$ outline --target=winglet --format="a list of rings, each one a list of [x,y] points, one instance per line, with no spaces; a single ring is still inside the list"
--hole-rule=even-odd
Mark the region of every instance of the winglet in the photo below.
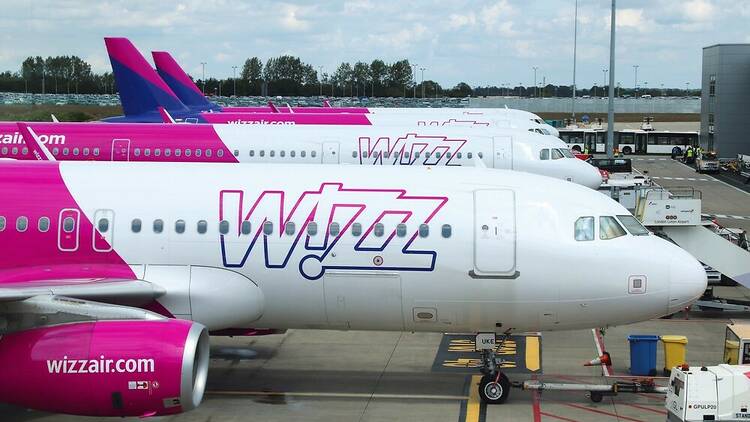
[[[20,133],[29,149],[38,161],[57,161],[55,158],[44,145],[39,138],[27,124],[19,122],[17,125]]]
[[[280,112],[276,106],[274,105],[272,101],[269,101],[268,104],[270,108],[272,113],[278,113]]]
[[[330,100],[324,100],[323,105],[324,108],[330,108],[332,107],[329,101]]]
[[[51,118],[52,122],[57,123],[59,123],[59,121],[57,117],[53,114],[51,114]]]
[[[176,123],[176,122],[170,114],[164,107],[160,106],[157,108],[160,115],[162,117],[163,123]]]

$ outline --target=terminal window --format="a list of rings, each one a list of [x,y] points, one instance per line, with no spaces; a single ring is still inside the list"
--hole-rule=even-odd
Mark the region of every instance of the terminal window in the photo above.
[[[708,78],[710,78],[709,85],[709,96],[715,96],[716,82],[716,76],[717,75],[713,74]]]

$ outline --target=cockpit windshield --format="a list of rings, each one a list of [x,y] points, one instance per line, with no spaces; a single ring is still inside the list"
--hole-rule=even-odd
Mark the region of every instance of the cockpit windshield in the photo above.
[[[566,158],[575,158],[574,154],[568,149],[562,149],[560,150]]]
[[[636,218],[631,215],[617,215],[617,218],[628,231],[633,235],[638,236],[647,235],[650,233]]]

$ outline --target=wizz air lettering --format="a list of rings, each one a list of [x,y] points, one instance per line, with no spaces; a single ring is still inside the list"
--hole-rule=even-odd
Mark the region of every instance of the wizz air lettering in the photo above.
[[[452,162],[457,154],[466,143],[466,139],[449,139],[444,136],[422,136],[411,133],[393,140],[389,137],[372,138],[368,137],[359,137],[358,142],[360,164],[387,165],[435,165],[460,166],[461,164]]]
[[[476,126],[489,127],[490,123],[473,120],[468,120],[448,119],[450,120],[442,121],[435,120],[429,121],[418,121],[417,124],[419,126],[455,126],[453,125],[462,126]]]
[[[236,124],[259,125],[294,125],[297,123],[293,121],[268,121],[263,119],[259,120],[246,120],[238,119],[236,120],[231,120],[227,121],[227,124]]]
[[[40,142],[44,144],[53,145],[64,145],[66,139],[65,135],[53,135],[40,134],[38,137]],[[0,144],[23,144],[24,142],[22,135],[18,131],[13,133],[0,134]]]
[[[284,191],[274,190],[263,191],[252,197],[242,190],[222,190],[219,194],[219,220],[229,222],[232,232],[219,236],[224,267],[244,267],[248,260],[261,260],[265,268],[278,269],[294,264],[302,276],[309,280],[319,279],[329,269],[348,270],[378,270],[433,271],[438,253],[425,246],[427,240],[419,236],[420,225],[429,223],[449,199],[442,196],[414,196],[401,189],[369,189],[345,188],[342,183],[328,181],[315,190],[305,191],[293,198]]]

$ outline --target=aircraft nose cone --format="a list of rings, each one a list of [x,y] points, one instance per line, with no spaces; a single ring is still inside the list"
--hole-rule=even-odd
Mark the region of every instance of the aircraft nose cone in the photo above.
[[[680,311],[702,296],[707,287],[707,276],[704,267],[693,257],[685,251],[680,250],[680,255],[672,259],[670,265],[670,295],[668,308],[670,314]]]
[[[579,171],[580,176],[579,176],[581,180],[575,182],[596,190],[601,186],[602,182],[602,178],[601,174],[597,168],[583,161],[579,160],[581,163],[581,171]]]

